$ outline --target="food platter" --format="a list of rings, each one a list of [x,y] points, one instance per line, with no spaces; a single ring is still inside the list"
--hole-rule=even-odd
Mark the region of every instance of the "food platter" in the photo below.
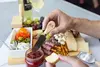
[[[90,53],[89,44],[89,43],[85,41],[83,37],[78,32],[71,30],[72,31],[67,31],[64,33],[55,34],[51,39],[45,41],[45,43],[41,47],[45,55],[45,58],[49,56],[53,53],[60,54],[66,56],[77,56],[79,53],[80,52],[82,51]],[[29,18],[22,23],[23,24],[22,26],[30,31],[31,35],[30,44],[31,48],[34,47],[34,46],[38,39],[39,35],[43,34],[42,33],[42,23],[44,19],[44,17],[36,17],[32,19]],[[24,63],[25,63],[24,58],[25,60],[25,54],[26,50],[22,51],[24,50],[10,50],[9,55],[11,59],[12,56],[13,60],[16,58],[20,58],[23,62]],[[14,28],[12,31],[13,35],[15,30],[19,31],[17,30],[22,28]],[[10,43],[12,38],[11,36]],[[56,58],[55,62],[57,60]],[[10,63],[13,64],[15,63]],[[15,64],[17,64],[16,62]],[[8,58],[9,60],[9,57]]]
[[[12,58],[13,61],[11,63],[14,62],[14,59],[15,61],[18,61],[14,64],[14,66],[18,66],[19,65],[19,66],[25,66],[25,61],[24,60],[25,59],[25,55],[22,55],[22,53],[21,52],[19,52],[19,56],[17,57],[17,60],[15,60],[15,58]],[[93,38],[86,35],[81,34],[81,39],[83,40],[83,42],[85,41],[86,42],[90,43],[90,44],[95,44],[95,43],[98,43],[97,39]],[[39,34],[40,35],[41,34],[41,29],[32,31],[34,34],[32,34],[34,37],[36,34]],[[11,32],[10,36],[7,38],[6,42],[7,44],[10,45],[8,44],[11,41],[12,35],[13,32]],[[59,65],[62,65],[63,64],[68,66],[68,64],[64,64],[65,63],[59,62],[57,64],[58,67],[61,67]],[[4,51],[5,50],[6,51],[8,49],[5,47],[4,46],[2,47]],[[5,52],[7,57],[9,56],[9,52],[7,51],[7,52]],[[73,55],[72,54],[74,54],[74,56],[76,55],[76,52],[73,53],[73,52],[71,53],[72,57]],[[24,56],[24,58],[20,58],[18,59],[19,56]],[[4,61],[8,63],[8,61],[7,58],[5,57],[5,60],[7,60],[7,61]],[[24,63],[17,63],[21,61],[21,62],[23,61]],[[90,50],[90,48],[93,48],[90,45],[89,50]],[[95,43],[93,43],[93,40],[95,41]],[[7,65],[9,66],[13,64]],[[26,52],[23,52],[23,54]],[[19,64],[22,64],[22,65],[19,65]],[[36,34],[34,32],[36,32]],[[14,52],[13,50],[12,52]],[[14,31],[12,30],[12,31]],[[34,40],[34,41],[36,41]],[[15,55],[15,53],[14,54]],[[38,32],[37,32],[38,31]],[[32,39],[33,39],[33,38]],[[80,39],[80,38],[79,39]],[[82,44],[82,43],[81,43]],[[5,49],[4,49],[5,48]],[[17,50],[18,51],[18,50]],[[70,53],[69,53],[70,54]],[[95,53],[94,54],[95,54]],[[4,54],[3,54],[4,55]],[[8,54],[8,55],[7,55]],[[3,57],[3,56],[2,56]],[[23,65],[24,64],[24,65]]]

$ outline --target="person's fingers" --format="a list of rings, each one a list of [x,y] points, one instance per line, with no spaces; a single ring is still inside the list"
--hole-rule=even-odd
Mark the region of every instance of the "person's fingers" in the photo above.
[[[65,56],[59,55],[58,55],[61,61],[63,61],[70,64],[74,64],[76,61],[77,63],[77,61],[76,57]]]
[[[58,16],[56,15],[58,15],[58,11],[56,10],[55,10],[53,11],[44,19],[43,23],[42,27],[43,26],[42,30],[45,30],[46,26],[49,22],[50,21],[54,21],[55,23],[55,19],[56,21]]]
[[[76,57],[65,56],[59,55],[58,55],[60,60],[70,64],[74,67],[80,67],[80,65],[83,65],[81,67],[90,67],[88,65],[83,63],[81,60]]]
[[[58,34],[60,31],[61,30],[57,27],[58,28],[54,28],[50,33],[51,36],[55,35],[53,34]]]
[[[61,32],[65,32],[66,30],[66,28],[65,27],[60,25],[60,26],[54,28],[50,33],[51,37],[52,36],[55,34],[57,34]]]
[[[43,25],[42,30],[46,30],[45,29],[49,21],[49,19],[50,18],[46,17],[45,18],[42,25],[42,27]]]
[[[47,61],[45,67],[57,67],[55,65],[48,62]]]

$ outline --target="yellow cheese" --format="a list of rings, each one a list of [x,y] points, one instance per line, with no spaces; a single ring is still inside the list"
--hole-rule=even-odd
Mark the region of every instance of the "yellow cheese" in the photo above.
[[[10,65],[23,64],[25,63],[25,58],[16,58],[8,57],[8,64]]]
[[[47,62],[54,64],[59,60],[59,58],[57,54],[55,53],[53,53],[49,56],[48,56],[45,58]]]
[[[77,51],[77,43],[72,33],[70,32],[66,32],[66,41],[68,48],[69,51]]]
[[[89,44],[86,42],[85,41],[81,36],[77,38],[76,39],[78,46],[78,51],[89,52],[90,52],[89,49]]]
[[[14,16],[12,19],[11,27],[14,28],[18,28],[22,27],[22,17],[20,16]]]
[[[76,52],[70,52],[69,51],[68,56],[76,56],[80,53],[78,51]]]

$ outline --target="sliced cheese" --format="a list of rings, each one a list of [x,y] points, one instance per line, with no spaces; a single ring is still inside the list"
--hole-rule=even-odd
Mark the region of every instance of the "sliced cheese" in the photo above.
[[[69,51],[77,51],[77,43],[72,33],[70,32],[65,32],[67,33],[66,37],[66,41],[68,48]]]
[[[14,16],[12,19],[11,27],[14,28],[18,28],[22,27],[22,17],[20,16]]]
[[[69,51],[68,56],[76,56],[80,53],[78,51],[76,52],[70,52]]]
[[[10,65],[23,64],[25,63],[25,58],[16,58],[8,57],[8,64]]]
[[[48,56],[45,58],[47,62],[54,64],[59,60],[59,58],[57,54],[55,53],[53,53],[49,56]]]
[[[89,52],[90,52],[89,49],[89,44],[86,42],[85,41],[81,36],[77,38],[76,39],[78,46],[78,51]]]

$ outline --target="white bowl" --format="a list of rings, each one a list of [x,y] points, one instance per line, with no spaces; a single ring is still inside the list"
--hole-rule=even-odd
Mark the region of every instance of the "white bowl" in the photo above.
[[[25,52],[26,52],[26,50],[14,50],[12,49],[12,50],[9,50],[9,54],[8,57],[12,57],[12,58],[22,58],[25,57]],[[9,41],[9,45],[8,46],[10,46],[11,45],[11,42],[15,38],[15,35],[17,31],[19,30],[20,28],[15,28],[12,30],[12,32],[11,32],[11,37]],[[31,27],[25,27],[30,32],[30,44],[29,45],[30,46],[30,49],[32,47],[32,28]],[[12,45],[13,45],[13,44]]]

